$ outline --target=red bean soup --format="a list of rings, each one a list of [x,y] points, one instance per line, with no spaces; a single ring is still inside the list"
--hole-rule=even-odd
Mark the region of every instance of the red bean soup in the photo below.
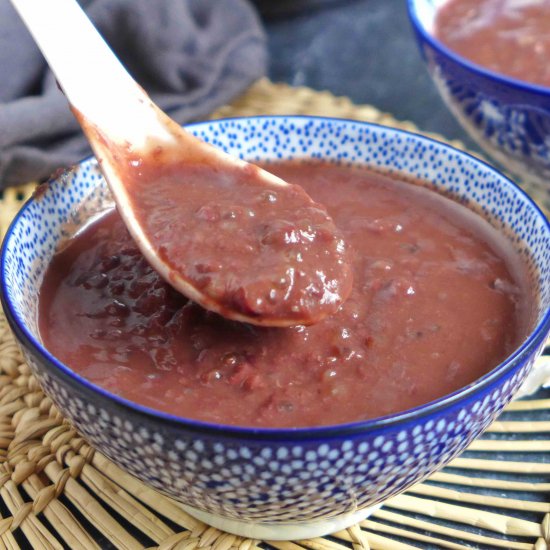
[[[234,313],[245,315],[250,322],[273,326],[312,324],[334,313],[350,294],[352,285],[352,271],[347,261],[346,244],[323,206],[312,201],[300,186],[257,182],[259,168],[253,165],[222,168],[178,162],[159,162],[156,158],[138,158],[128,163],[130,186],[132,190],[132,207],[151,243],[173,274],[177,273],[208,297],[203,305],[229,318]]]
[[[449,0],[438,10],[435,23],[435,34],[438,39],[460,55],[490,70],[524,81],[544,86],[550,87],[550,0]]]
[[[171,288],[143,259],[115,209],[85,227],[56,254],[47,270],[40,294],[39,325],[44,344],[61,361],[92,382],[137,403],[178,416],[231,425],[258,427],[302,427],[344,423],[379,417],[421,405],[468,385],[499,364],[528,333],[531,286],[511,245],[481,217],[418,183],[410,183],[357,167],[346,167],[325,163],[282,162],[267,168],[287,181],[301,185],[314,200],[324,205],[348,244],[354,278],[352,293],[335,314],[313,325],[284,328],[269,328],[229,321],[194,304]]]

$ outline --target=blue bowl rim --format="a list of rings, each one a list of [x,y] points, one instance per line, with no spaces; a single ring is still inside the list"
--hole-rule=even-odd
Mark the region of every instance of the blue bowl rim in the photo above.
[[[472,72],[486,78],[495,80],[501,84],[516,88],[529,93],[534,93],[546,96],[550,96],[550,87],[543,86],[516,79],[491,70],[472,62],[466,58],[461,56],[445,45],[426,29],[418,17],[417,12],[417,4],[418,0],[407,0],[409,18],[413,26],[431,46],[433,48],[451,59],[456,63],[463,66]]]
[[[15,227],[34,199],[33,195],[26,202],[13,219],[5,235],[0,252],[0,300],[11,328],[27,347],[78,385],[82,385],[89,391],[96,393],[120,406],[140,415],[194,432],[234,439],[292,441],[322,440],[373,432],[398,424],[404,425],[462,401],[486,388],[515,367],[523,358],[532,354],[544,341],[550,330],[550,306],[541,320],[521,345],[502,362],[487,373],[470,384],[440,398],[414,408],[381,417],[349,423],[311,427],[287,428],[261,428],[237,426],[207,422],[174,415],[143,406],[108,391],[74,372],[55,357],[34,337],[13,310],[8,296],[5,275],[6,248]],[[204,125],[210,126],[235,121],[251,120],[306,119],[368,126],[408,136],[457,153],[483,166],[510,185],[516,192],[523,196],[544,222],[549,233],[550,222],[535,202],[522,189],[492,166],[468,153],[457,149],[450,145],[419,134],[378,124],[343,118],[301,115],[260,115],[245,117],[231,117],[209,121],[196,122],[185,126],[189,128]],[[89,156],[77,163],[76,167],[91,160],[94,156]]]

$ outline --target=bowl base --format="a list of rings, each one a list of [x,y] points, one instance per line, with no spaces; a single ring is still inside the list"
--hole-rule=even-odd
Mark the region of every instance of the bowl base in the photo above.
[[[226,532],[248,538],[264,540],[298,540],[319,537],[342,530],[366,518],[382,506],[378,504],[371,507],[321,520],[300,522],[268,523],[256,523],[232,519],[200,510],[190,506],[182,505],[183,509],[191,516],[211,526]]]

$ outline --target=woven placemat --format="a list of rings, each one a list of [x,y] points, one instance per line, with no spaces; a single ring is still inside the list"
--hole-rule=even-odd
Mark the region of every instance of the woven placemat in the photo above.
[[[550,547],[550,392],[542,389],[534,398],[513,402],[498,421],[459,458],[427,481],[390,500],[366,521],[328,537],[290,542],[248,540],[219,531],[192,518],[184,512],[178,503],[156,492],[122,471],[102,455],[91,448],[61,416],[51,401],[40,390],[11,335],[4,316],[0,313],[0,546],[7,549],[28,548],[113,548],[130,549],[145,548],[174,549],[253,550],[257,548],[276,548],[282,550],[356,550],[369,548],[388,550],[453,548],[544,550]],[[314,114],[359,119],[416,131],[414,124],[398,121],[370,106],[356,106],[348,99],[304,88],[294,88],[261,80],[233,104],[220,109],[212,117],[264,114]],[[0,201],[0,235],[4,234],[10,220],[35,187],[31,184],[5,191]]]

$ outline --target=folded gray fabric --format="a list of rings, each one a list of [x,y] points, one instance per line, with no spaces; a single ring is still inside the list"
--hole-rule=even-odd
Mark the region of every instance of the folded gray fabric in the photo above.
[[[169,115],[180,123],[200,118],[228,101],[265,73],[267,56],[265,36],[257,16],[246,0],[82,0],[82,5],[98,29],[136,80]],[[0,0],[0,187],[43,179],[57,168],[70,165],[92,153],[43,57],[8,0]]]

